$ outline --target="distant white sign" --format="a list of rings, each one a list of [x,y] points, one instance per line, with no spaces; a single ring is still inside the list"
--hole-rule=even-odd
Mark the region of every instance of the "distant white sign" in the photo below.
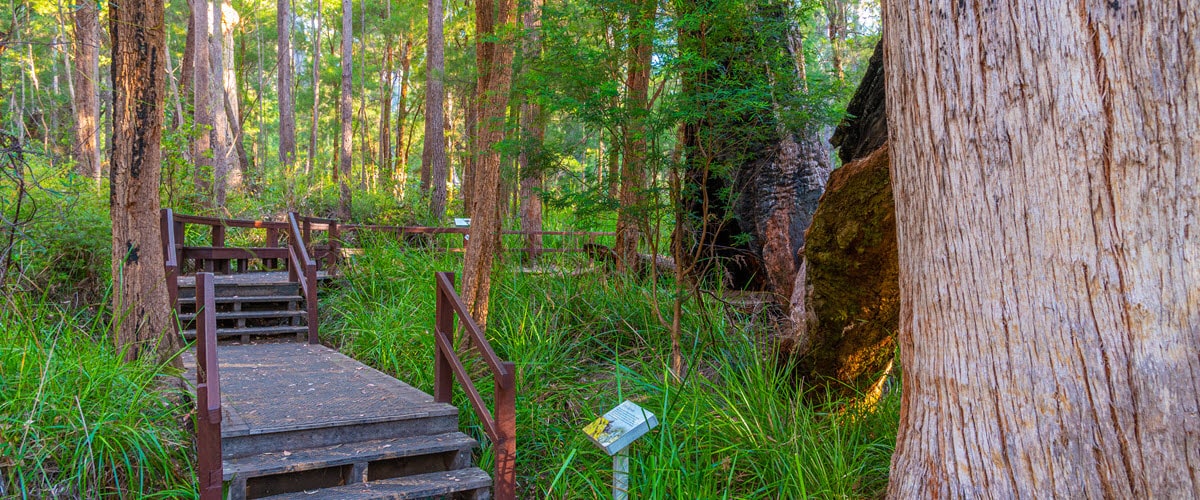
[[[627,400],[616,407],[584,428],[584,432],[602,449],[609,455],[613,455],[623,450],[634,441],[658,425],[656,415]]]
[[[470,227],[471,222],[471,218],[455,218],[454,223],[456,227]]]

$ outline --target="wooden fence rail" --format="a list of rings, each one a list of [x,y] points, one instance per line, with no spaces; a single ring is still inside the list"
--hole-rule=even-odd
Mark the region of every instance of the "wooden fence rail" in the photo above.
[[[223,472],[221,438],[221,426],[222,414],[217,349],[217,330],[214,286],[212,273],[198,273],[196,277],[197,325],[196,331],[197,417],[197,472],[201,500],[219,500],[222,496]]]

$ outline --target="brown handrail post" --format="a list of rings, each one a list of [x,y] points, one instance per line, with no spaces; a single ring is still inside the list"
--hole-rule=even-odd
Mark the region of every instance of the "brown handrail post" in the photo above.
[[[435,306],[435,335],[443,336],[449,345],[453,345],[454,327],[454,313],[449,303],[449,299],[437,279],[435,282],[436,301]],[[452,373],[449,360],[443,351],[435,347],[435,380],[434,393],[435,401],[443,403],[450,403],[452,396]],[[453,287],[455,280],[455,274],[451,272],[438,273],[444,275]]]
[[[265,247],[279,247],[279,234],[277,229],[273,228],[266,228]],[[269,269],[275,269],[278,265],[277,259],[271,258],[269,259],[264,259],[265,266]]]
[[[305,299],[306,305],[306,320],[308,328],[308,342],[311,344],[319,344],[318,328],[319,322],[317,308],[317,270],[315,265],[308,265],[305,270],[305,278],[309,286],[305,291],[306,295]]]
[[[494,497],[503,500],[516,498],[515,469],[516,445],[515,410],[515,364],[509,361],[503,363],[506,372],[496,376],[494,392],[495,402],[495,422],[498,436],[493,444],[495,464]]]
[[[329,254],[327,256],[327,272],[331,274],[335,272],[341,253],[341,234],[337,220],[329,222],[328,237]]]
[[[317,310],[317,266],[307,249],[305,240],[297,224],[297,214],[291,211],[288,215],[289,243],[289,280],[300,284],[306,303],[306,320],[308,327],[308,343],[313,344],[319,343],[318,329],[319,321]]]
[[[212,247],[219,248],[225,247],[226,233],[226,227],[222,224],[212,225]],[[229,261],[225,260],[220,260],[214,264],[215,272],[223,274],[229,274],[230,270]]]
[[[223,475],[221,440],[221,421],[222,417],[218,363],[216,346],[217,342],[213,275],[209,273],[196,273],[196,294],[198,310],[197,321],[196,362],[197,368],[197,432],[198,458],[197,471],[201,500],[218,500],[222,497]]]
[[[172,313],[171,322],[174,332],[179,333],[179,325],[176,315],[178,311],[178,288],[179,264],[176,243],[175,223],[172,209],[160,209],[160,227],[164,258],[165,281]]]

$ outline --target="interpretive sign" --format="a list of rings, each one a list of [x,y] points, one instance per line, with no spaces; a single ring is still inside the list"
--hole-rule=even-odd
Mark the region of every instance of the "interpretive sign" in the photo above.
[[[616,407],[584,428],[584,432],[602,449],[609,455],[613,455],[624,449],[631,443],[658,425],[655,415],[630,401],[626,400]]]
[[[471,219],[469,218],[454,218],[454,223],[456,227],[470,227]]]

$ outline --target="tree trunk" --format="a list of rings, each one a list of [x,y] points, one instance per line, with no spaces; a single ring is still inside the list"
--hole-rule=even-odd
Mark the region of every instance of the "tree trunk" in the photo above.
[[[646,121],[648,113],[648,92],[653,41],[656,0],[642,0],[631,5],[633,9],[629,16],[628,35],[630,39],[627,71],[625,113],[626,122],[623,145],[624,152],[620,175],[618,220],[616,230],[616,252],[618,256],[618,269],[626,272],[634,271],[638,261],[639,227],[645,219],[643,201],[647,154]]]
[[[212,205],[213,185],[210,181],[215,172],[215,164],[211,130],[214,128],[214,108],[212,98],[212,79],[211,52],[209,48],[210,6],[209,0],[191,0],[193,37],[194,44],[192,50],[193,76],[192,91],[194,107],[193,112],[193,131],[194,149],[193,156],[196,166],[193,180],[202,205]]]
[[[228,0],[223,0],[221,4],[222,16],[222,50],[224,103],[223,112],[225,113],[228,126],[228,135],[237,164],[237,171],[232,173],[231,185],[235,187],[240,186],[243,179],[250,169],[250,160],[244,146],[244,140],[242,130],[238,77],[236,65],[234,46],[234,31],[241,22],[240,16]]]
[[[522,149],[518,157],[520,175],[519,214],[521,229],[525,234],[526,245],[529,251],[526,257],[535,262],[541,255],[543,246],[542,232],[542,203],[540,192],[543,188],[544,172],[540,161],[530,161],[534,158],[540,158],[545,134],[545,120],[541,107],[534,98],[527,96],[523,100],[520,114],[521,132],[524,137]],[[532,0],[522,18],[526,34],[524,53],[524,60],[526,65],[541,58],[541,18],[542,0]]]
[[[74,68],[72,74],[72,84],[75,89],[75,150],[77,162],[76,172],[99,183],[101,176],[99,121],[99,98],[97,84],[99,80],[99,11],[94,0],[82,0],[73,13],[75,36],[73,47]]]
[[[830,62],[837,80],[844,80],[844,62],[846,53],[847,21],[847,0],[823,0],[823,5],[827,21],[827,32],[830,45]]]
[[[290,0],[277,0],[277,49],[278,84],[279,132],[279,158],[286,171],[290,171],[295,158],[295,134],[296,130],[293,91],[293,81],[292,50],[290,42],[290,31],[291,23]]]
[[[350,220],[351,212],[351,191],[350,184],[353,179],[351,175],[352,161],[352,60],[352,1],[345,0],[342,6],[341,61],[340,117],[341,130],[339,148],[339,166],[335,171],[335,179],[338,184],[340,193],[337,214],[337,218],[345,221]]]
[[[406,35],[402,44],[401,56],[400,93],[398,102],[396,122],[396,149],[394,170],[401,196],[403,196],[408,178],[408,156],[411,142],[408,138],[412,131],[407,122],[409,115],[408,103],[409,99],[411,68],[411,58],[412,40]],[[428,177],[427,167],[423,163],[422,168],[423,181]]]
[[[422,170],[421,191],[430,197],[430,213],[434,221],[440,221],[444,215],[447,199],[446,177],[447,175],[446,140],[444,132],[444,103],[445,99],[444,78],[444,43],[443,8],[441,0],[429,0],[428,21],[429,32],[427,41],[426,102],[425,138],[422,155]],[[407,67],[407,49],[404,60]]]
[[[381,85],[379,131],[379,156],[378,160],[379,170],[386,172],[387,180],[393,180],[393,176],[391,171],[392,159],[391,130],[391,111],[393,75],[392,67],[393,63],[393,43],[390,35],[386,35],[384,64],[381,69]]]
[[[1183,498],[1200,496],[1200,382],[1200,293],[1200,240],[1195,233],[1200,195],[1200,114],[1194,111],[1200,99],[1200,41],[1194,36],[1200,13],[1190,2],[1167,0],[1158,2],[884,3],[886,83],[900,267],[900,342],[904,381],[900,422],[888,493],[897,498],[953,497]]]
[[[838,155],[844,164],[871,153],[884,145],[887,140],[887,120],[885,98],[885,86],[882,39],[876,46],[862,80],[846,110],[848,118],[839,124],[829,142],[838,149]]]
[[[110,204],[112,221],[113,307],[115,342],[123,351],[126,360],[146,359],[182,367],[178,357],[172,356],[182,347],[179,338],[170,327],[171,311],[163,278],[163,258],[159,225],[159,183],[164,94],[164,5],[161,0],[135,0],[109,4],[110,29],[112,44],[112,76],[114,84],[114,148],[111,159],[110,178]]]
[[[241,180],[233,168],[234,156],[230,134],[228,117],[225,111],[226,106],[224,53],[222,28],[223,22],[223,11],[220,0],[206,0],[209,6],[210,22],[208,34],[212,80],[210,100],[213,107],[213,127],[211,131],[213,154],[214,200],[216,207],[224,207],[228,190]]]
[[[321,0],[316,0],[316,15],[314,31],[314,40],[311,51],[313,60],[312,73],[313,103],[311,119],[310,136],[305,167],[305,174],[311,174],[314,170],[314,163],[317,152],[319,116],[320,88],[320,68],[321,48],[320,44],[322,27]]]
[[[501,189],[500,168],[501,156],[498,146],[505,136],[505,112],[511,84],[514,49],[512,38],[517,29],[515,0],[500,0],[495,3],[495,17],[493,18],[493,0],[476,0],[477,43],[480,59],[477,101],[479,105],[478,128],[478,161],[475,167],[473,184],[470,237],[464,259],[463,294],[472,315],[482,328],[486,327],[492,265],[495,253],[499,251],[501,227]]]

